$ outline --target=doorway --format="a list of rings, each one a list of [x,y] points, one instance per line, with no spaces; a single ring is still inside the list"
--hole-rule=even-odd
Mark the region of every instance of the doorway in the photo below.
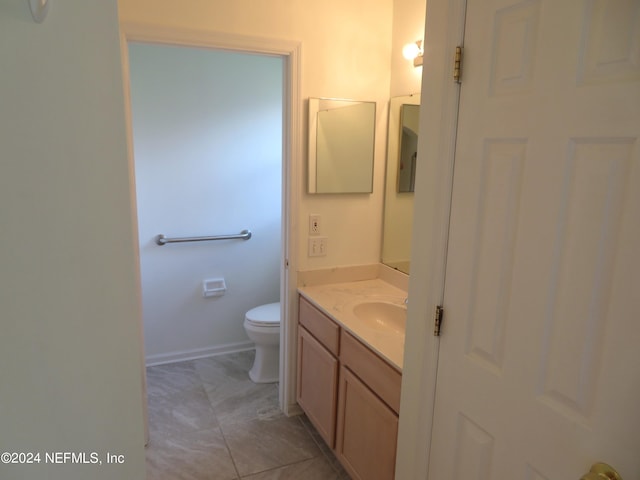
[[[253,348],[243,329],[244,312],[258,306],[279,301],[281,249],[282,157],[282,61],[280,57],[167,45],[130,43],[128,47],[132,112],[146,364],[155,365]],[[189,238],[241,235],[244,230],[251,231],[251,237],[213,241],[181,241]],[[156,241],[158,234],[178,241],[159,246]]]
[[[290,319],[295,312],[295,291],[297,282],[296,267],[296,250],[297,242],[292,232],[293,219],[297,218],[297,204],[291,200],[299,188],[301,150],[302,146],[301,138],[302,120],[300,93],[300,45],[295,42],[187,30],[167,29],[143,25],[126,23],[121,25],[122,41],[123,72],[128,113],[127,121],[131,172],[131,189],[135,188],[132,114],[128,46],[133,43],[158,44],[240,53],[279,58],[282,64],[282,138],[281,199],[281,236],[279,262],[279,289],[282,308],[281,319],[281,333],[279,399],[280,408],[287,414],[296,412],[295,393],[295,332]]]

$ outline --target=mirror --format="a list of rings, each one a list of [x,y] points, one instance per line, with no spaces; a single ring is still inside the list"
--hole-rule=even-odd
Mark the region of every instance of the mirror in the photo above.
[[[368,102],[337,99],[309,98],[309,170],[308,189],[309,193],[371,193],[373,188],[373,169],[375,134],[375,124],[376,106],[375,102]]]
[[[413,191],[415,179],[417,151],[420,93],[406,96],[395,97],[390,100],[388,130],[388,144],[385,189],[384,220],[382,254],[382,263],[408,274],[410,270],[411,244],[414,196]]]
[[[414,192],[417,154],[418,138],[419,105],[407,104],[401,104],[399,141],[400,145],[398,157],[397,184],[397,191],[401,193]]]

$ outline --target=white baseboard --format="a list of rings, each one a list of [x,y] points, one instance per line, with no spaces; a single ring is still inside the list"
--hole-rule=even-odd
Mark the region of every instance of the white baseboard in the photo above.
[[[250,341],[236,343],[190,350],[174,352],[162,354],[150,355],[145,358],[145,364],[147,367],[196,359],[209,357],[231,353],[251,350],[255,348],[254,343]]]

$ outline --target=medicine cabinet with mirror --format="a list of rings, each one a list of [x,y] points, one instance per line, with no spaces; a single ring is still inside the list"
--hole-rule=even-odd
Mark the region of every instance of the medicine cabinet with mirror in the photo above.
[[[309,134],[308,191],[315,194],[326,193],[371,193],[373,189],[373,174],[376,106],[375,102],[320,98],[309,98]]]
[[[389,110],[387,164],[386,169],[383,236],[381,261],[385,264],[408,274],[410,270],[411,244],[414,197],[414,186],[416,169],[418,134],[420,93],[406,96],[395,97],[390,100]]]

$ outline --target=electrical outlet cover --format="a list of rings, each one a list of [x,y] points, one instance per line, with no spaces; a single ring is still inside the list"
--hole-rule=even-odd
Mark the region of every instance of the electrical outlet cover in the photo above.
[[[312,235],[319,235],[321,232],[321,219],[320,215],[316,214],[310,214],[309,217],[309,234]]]

